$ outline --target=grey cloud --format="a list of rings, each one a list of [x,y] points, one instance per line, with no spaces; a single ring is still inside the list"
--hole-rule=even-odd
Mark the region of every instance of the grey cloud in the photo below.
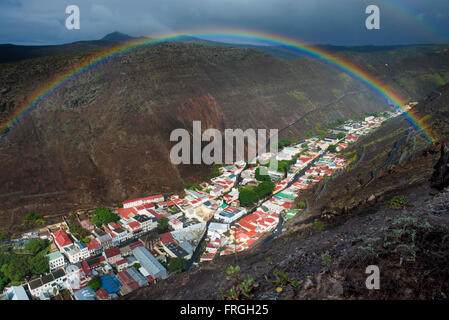
[[[449,10],[449,2],[445,0],[433,0],[430,5],[427,0],[410,0],[406,1],[390,0],[292,0],[149,0],[145,1],[131,0],[126,1],[118,0],[29,0],[21,2],[17,0],[0,0],[0,43],[61,43],[82,40],[97,39],[110,32],[117,30],[134,36],[158,34],[168,31],[181,31],[200,28],[231,28],[258,30],[296,38],[312,43],[321,43],[346,45],[369,44],[393,44],[449,42],[449,20],[442,18]],[[367,31],[364,26],[366,6],[375,2],[381,9],[381,30]],[[65,30],[65,7],[71,4],[79,5],[81,13],[81,29],[74,31]]]

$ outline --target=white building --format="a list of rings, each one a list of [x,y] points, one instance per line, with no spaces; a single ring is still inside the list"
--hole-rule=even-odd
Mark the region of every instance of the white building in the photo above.
[[[285,160],[289,161],[293,158],[292,157],[290,154],[283,151],[281,151],[281,152],[277,154],[276,159],[276,160],[281,161]]]
[[[183,224],[180,220],[173,216],[170,216],[169,219],[169,223],[170,227],[171,227],[175,230],[179,230],[183,229]]]
[[[141,224],[141,227],[143,232],[147,232],[156,228],[157,226],[157,218],[153,217],[153,219],[146,215],[137,215],[132,218]]]
[[[6,289],[6,290],[5,294],[1,295],[0,296],[0,300],[6,299],[7,300],[29,300],[29,298],[23,286],[13,286],[11,287]]]
[[[137,206],[149,203],[159,202],[163,202],[164,200],[164,196],[162,195],[154,195],[156,196],[151,196],[143,198],[139,198],[123,202],[123,208],[128,208]]]
[[[46,255],[49,261],[49,267],[50,271],[53,271],[64,266],[65,266],[66,262],[65,263],[64,255],[60,253],[62,252],[56,251]]]
[[[214,219],[222,221],[225,223],[230,223],[234,221],[239,219],[241,217],[247,213],[245,212],[247,212],[245,208],[236,208],[228,207],[221,210],[217,210],[214,215]]]
[[[58,291],[67,287],[67,276],[64,270],[61,268],[57,270],[46,275],[44,275],[39,278],[33,280],[28,283],[29,291],[33,297],[37,298],[42,294],[47,293],[54,296],[54,291]]]
[[[64,247],[63,250],[70,262],[71,263],[76,263],[86,259],[90,256],[90,253],[87,247],[80,241],[76,241],[75,243],[69,246]]]
[[[301,152],[300,148],[294,147],[286,147],[282,149],[282,152],[288,154],[293,157],[294,156],[300,153]]]
[[[211,239],[220,238],[222,234],[228,231],[229,229],[229,224],[212,222],[209,225],[207,234]]]

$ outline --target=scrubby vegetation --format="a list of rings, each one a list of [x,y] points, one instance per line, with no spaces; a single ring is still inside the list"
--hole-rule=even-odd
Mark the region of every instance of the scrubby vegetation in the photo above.
[[[233,281],[233,285],[222,298],[225,300],[241,300],[254,298],[252,292],[258,286],[252,277],[248,277],[245,279],[241,278],[239,274],[240,270],[240,266],[229,266],[226,271],[227,275],[226,279],[229,281]]]
[[[277,279],[273,281],[273,283],[276,287],[276,292],[279,293],[283,292],[286,287],[290,285],[295,289],[298,285],[298,281],[289,279],[289,274],[281,270],[280,270],[275,269],[274,274],[276,278]]]
[[[301,201],[297,203],[297,208],[301,209],[305,209],[307,206],[306,202],[302,201]]]
[[[398,210],[405,209],[407,204],[407,199],[406,197],[402,195],[397,195],[399,196],[395,196],[390,200],[389,204],[389,207],[394,210]]]

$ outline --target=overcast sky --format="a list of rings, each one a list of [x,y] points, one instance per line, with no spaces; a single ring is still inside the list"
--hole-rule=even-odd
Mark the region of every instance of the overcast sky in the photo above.
[[[0,0],[0,43],[31,44],[56,44],[82,40],[98,39],[111,32],[118,31],[134,36],[150,36],[170,31],[183,32],[188,29],[227,28],[246,29],[272,33],[294,38],[313,44],[359,45],[376,44],[449,43],[449,0],[443,0],[138,0]],[[372,3],[380,7],[380,30],[366,30],[365,25],[365,8]],[[66,30],[65,25],[66,15],[65,8],[69,5],[77,5],[80,9],[80,30]]]

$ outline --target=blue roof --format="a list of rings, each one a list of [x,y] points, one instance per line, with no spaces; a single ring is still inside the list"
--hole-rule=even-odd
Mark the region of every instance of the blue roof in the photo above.
[[[92,288],[88,287],[86,287],[84,288],[79,290],[74,292],[74,293],[78,300],[95,300],[95,292]]]
[[[100,276],[100,280],[101,288],[104,288],[107,292],[109,294],[118,292],[120,289],[121,284],[119,280],[117,279],[115,275],[110,275],[108,274],[101,277]]]

